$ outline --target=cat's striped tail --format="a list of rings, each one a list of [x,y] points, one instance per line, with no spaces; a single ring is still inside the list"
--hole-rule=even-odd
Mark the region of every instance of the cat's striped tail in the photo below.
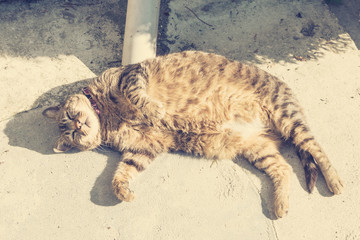
[[[330,162],[327,156],[310,131],[308,127],[301,107],[289,88],[284,82],[276,81],[273,89],[272,94],[268,94],[266,101],[266,105],[272,107],[268,107],[270,118],[274,127],[282,136],[285,140],[291,140],[296,147],[298,152],[298,155],[303,165],[305,171],[306,181],[309,192],[312,192],[316,183],[318,175],[317,166],[319,167],[324,176],[330,190],[335,194],[340,194],[343,188],[343,184],[336,171]],[[269,88],[267,91],[271,91]]]

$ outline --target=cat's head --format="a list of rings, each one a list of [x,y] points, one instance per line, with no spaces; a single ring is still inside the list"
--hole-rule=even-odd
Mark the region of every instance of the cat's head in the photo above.
[[[89,100],[85,95],[77,94],[69,97],[63,105],[46,108],[43,112],[43,115],[49,118],[56,120],[60,128],[61,134],[54,146],[53,150],[56,152],[64,152],[74,147],[83,150],[88,150],[96,148],[101,144],[100,123],[98,115],[92,107]]]

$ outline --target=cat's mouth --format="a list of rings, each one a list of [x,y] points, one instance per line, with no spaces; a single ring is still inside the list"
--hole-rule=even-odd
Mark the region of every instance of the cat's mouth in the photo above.
[[[83,115],[73,121],[73,125],[74,131],[78,132],[81,135],[85,137],[95,135],[99,132],[99,122],[97,116],[90,114],[92,115]]]
[[[86,136],[89,134],[90,128],[90,124],[87,118],[85,122],[79,121],[81,120],[76,120],[74,124],[75,128],[75,130],[81,133]]]

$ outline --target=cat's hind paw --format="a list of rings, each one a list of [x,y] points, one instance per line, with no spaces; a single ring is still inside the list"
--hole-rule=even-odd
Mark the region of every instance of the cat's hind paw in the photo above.
[[[330,180],[329,183],[327,183],[329,190],[336,195],[341,194],[343,192],[344,186],[343,182],[342,181],[338,176],[337,178]]]
[[[344,184],[343,182],[337,173],[337,172],[332,166],[329,170],[324,173],[323,173],[328,187],[330,191],[336,195],[337,195],[342,193],[344,188]]]
[[[132,201],[135,197],[133,192],[129,189],[129,185],[128,181],[121,180],[117,179],[114,179],[112,183],[113,189],[115,194],[119,200],[128,202]]]

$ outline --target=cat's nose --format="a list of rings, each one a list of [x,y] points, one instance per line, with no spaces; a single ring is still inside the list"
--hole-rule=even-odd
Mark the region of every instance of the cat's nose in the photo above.
[[[82,126],[82,123],[78,120],[76,120],[75,123],[75,128],[78,130],[80,130]]]

